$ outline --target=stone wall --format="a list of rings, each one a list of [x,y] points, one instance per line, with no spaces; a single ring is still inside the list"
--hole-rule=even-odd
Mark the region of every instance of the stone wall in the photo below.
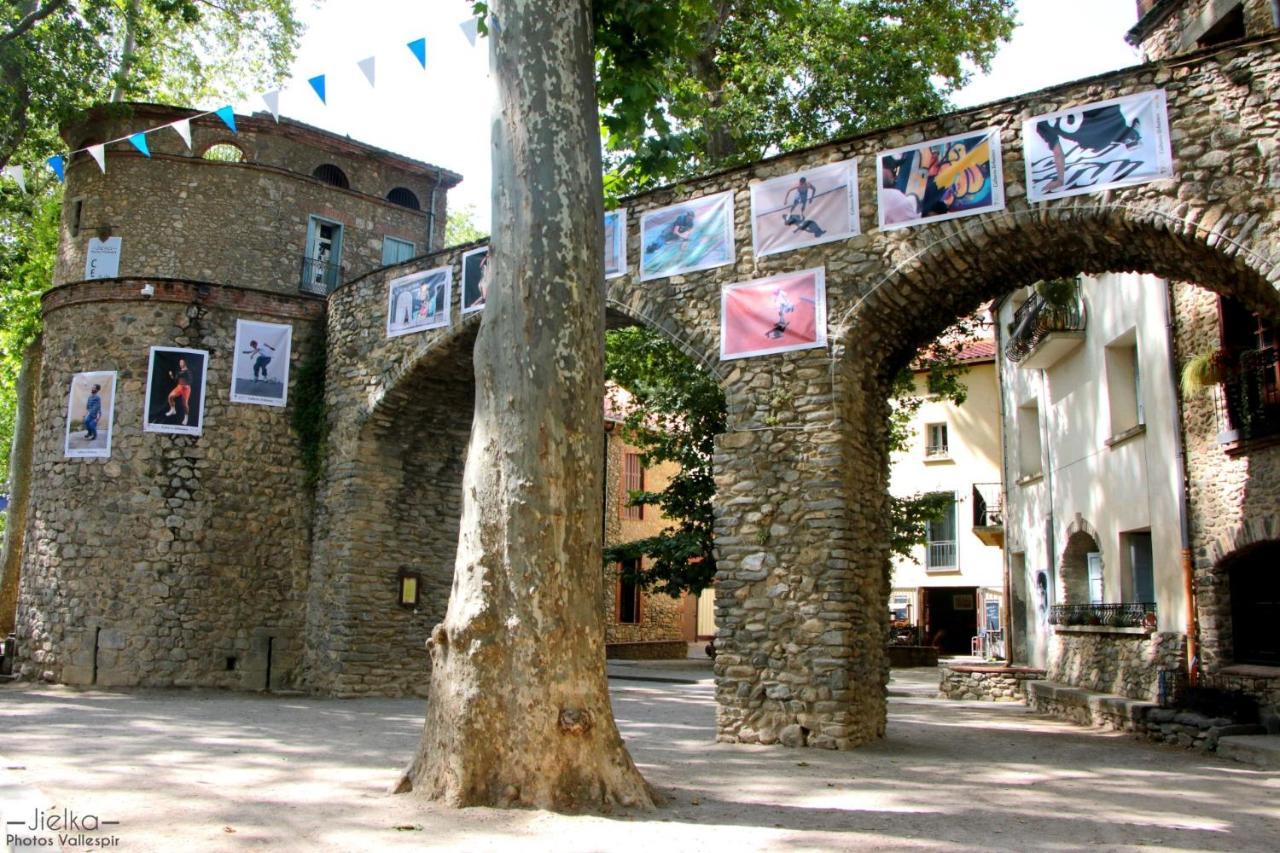
[[[434,247],[442,242],[446,213],[446,189],[459,181],[458,175],[303,125],[240,116],[235,136],[213,116],[192,121],[193,151],[173,132],[147,134],[152,156],[147,159],[125,141],[108,147],[106,174],[83,152],[68,162],[61,240],[55,283],[84,279],[87,242],[103,228],[122,238],[119,273],[124,276],[168,277],[266,289],[288,294],[298,292],[311,214],[343,224],[341,263],[350,279],[381,266],[384,236],[413,242],[419,254],[426,251],[428,226],[435,231]],[[192,112],[175,108],[134,105],[132,116],[109,120],[92,111],[64,132],[73,147],[174,120]],[[244,152],[244,162],[231,163],[200,158],[211,144],[232,143]],[[350,180],[350,189],[341,189],[311,177],[321,163],[339,166]],[[386,194],[395,187],[412,190],[422,209],[414,210],[386,201]],[[435,203],[435,217],[427,216],[428,203]]]
[[[1043,679],[1046,671],[1022,667],[942,666],[940,670],[939,692],[941,697],[949,699],[1006,702],[1026,702],[1027,682]]]
[[[1185,670],[1185,636],[1179,633],[1122,633],[1114,629],[1069,628],[1058,625],[1050,639],[1048,677],[1050,681],[1098,692],[1143,700],[1156,700],[1158,693],[1158,671],[1162,669]]]
[[[1227,427],[1218,416],[1220,389],[1216,387],[1197,393],[1180,392],[1188,484],[1188,505],[1199,631],[1199,658],[1202,672],[1213,680],[1234,663],[1229,576],[1223,561],[1238,550],[1260,541],[1280,539],[1280,444],[1252,443],[1219,444],[1219,433]],[[1193,356],[1218,349],[1222,342],[1217,295],[1191,284],[1179,284],[1174,288],[1175,349],[1179,371]],[[1280,706],[1280,668],[1265,678],[1248,679],[1243,685],[1265,703]]]
[[[254,689],[272,688],[301,686],[302,633],[311,515],[298,443],[290,425],[291,409],[231,403],[229,394],[236,319],[243,318],[293,324],[292,367],[323,341],[319,324],[324,305],[321,300],[158,281],[151,301],[139,297],[140,280],[111,280],[56,288],[45,297],[44,349],[32,460],[32,494],[19,600],[19,670],[23,676],[72,684],[125,685],[192,685]],[[149,350],[155,344],[209,350],[203,434],[196,436],[144,433],[142,419]],[[63,452],[68,386],[73,372],[119,370],[110,458],[66,459]]]
[[[1261,36],[1275,30],[1270,4],[1270,0],[1165,0],[1155,4],[1150,19],[1141,21],[1131,33],[1131,40],[1136,41],[1147,60],[1158,60],[1196,50],[1198,40],[1225,14],[1237,6],[1243,6],[1245,37]]]

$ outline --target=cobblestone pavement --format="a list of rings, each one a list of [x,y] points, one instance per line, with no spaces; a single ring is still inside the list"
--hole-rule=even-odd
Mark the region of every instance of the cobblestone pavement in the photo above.
[[[1021,706],[937,700],[935,669],[898,671],[891,685],[889,735],[882,743],[845,753],[713,744],[715,704],[705,669],[687,665],[611,664],[615,712],[635,759],[668,803],[657,812],[601,817],[572,817],[532,811],[448,810],[384,792],[414,748],[424,712],[420,700],[336,700],[198,691],[109,692],[12,685],[0,689],[0,798],[22,805],[17,819],[29,820],[32,803],[45,803],[46,813],[95,814],[121,842],[113,849],[146,851],[499,849],[596,850],[1067,849],[1280,850],[1280,776],[1220,759],[1078,728],[1034,715]],[[672,681],[634,681],[636,674]]]

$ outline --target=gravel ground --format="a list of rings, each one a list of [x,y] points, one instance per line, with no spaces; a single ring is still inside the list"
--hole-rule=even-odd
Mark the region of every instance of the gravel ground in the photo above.
[[[611,667],[615,712],[636,762],[667,801],[658,811],[606,817],[570,817],[535,811],[449,810],[385,791],[415,747],[425,707],[419,700],[333,700],[194,691],[107,692],[15,685],[0,687],[0,798],[27,820],[32,802],[118,821],[116,850],[147,851],[498,849],[623,850],[1038,849],[1280,850],[1280,776],[1220,759],[1082,729],[1031,714],[1021,706],[936,700],[936,670],[898,671],[891,686],[889,735],[879,744],[846,753],[714,744],[714,696],[704,670],[624,664]],[[680,678],[683,684],[625,679],[626,674]]]

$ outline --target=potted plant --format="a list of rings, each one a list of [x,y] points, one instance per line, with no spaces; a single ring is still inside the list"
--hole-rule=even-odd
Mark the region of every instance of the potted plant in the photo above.
[[[1181,386],[1185,395],[1190,396],[1201,393],[1225,380],[1227,373],[1226,355],[1220,348],[1200,353],[1190,358],[1184,366],[1181,375]]]

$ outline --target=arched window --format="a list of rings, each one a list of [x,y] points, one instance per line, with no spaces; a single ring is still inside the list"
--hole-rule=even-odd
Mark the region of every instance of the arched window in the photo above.
[[[202,155],[202,159],[221,162],[243,162],[245,158],[244,152],[239,146],[229,143],[219,143],[209,147]]]
[[[348,178],[340,168],[332,164],[322,164],[313,171],[313,177],[329,185],[344,189],[348,189],[350,186]]]
[[[395,187],[387,195],[387,200],[394,204],[405,207],[412,210],[421,210],[419,201],[416,195],[409,189],[402,187]]]
[[[1061,561],[1061,576],[1066,604],[1072,605],[1103,604],[1105,588],[1100,549],[1094,537],[1082,530],[1072,534],[1068,540]]]

